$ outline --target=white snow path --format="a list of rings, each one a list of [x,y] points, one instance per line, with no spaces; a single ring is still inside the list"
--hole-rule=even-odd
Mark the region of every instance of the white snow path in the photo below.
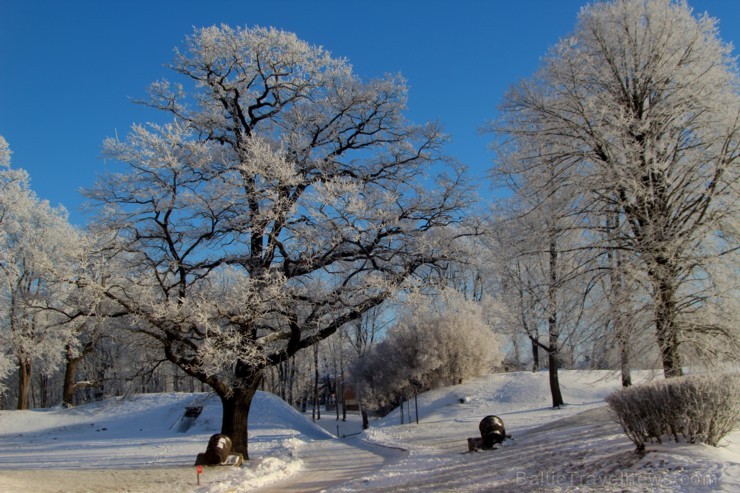
[[[681,446],[669,443],[649,445],[647,456],[637,455],[633,444],[627,439],[604,405],[559,420],[513,432],[514,438],[496,450],[466,453],[466,431],[471,429],[463,423],[422,423],[419,430],[400,431],[393,435],[377,433],[379,440],[406,442],[410,451],[409,457],[374,474],[347,483],[329,492],[446,492],[561,492],[677,492],[738,491],[738,464],[730,458],[723,466],[717,456],[724,452],[713,447],[691,446],[691,460],[680,461]],[[432,434],[423,427],[437,427]]]
[[[320,491],[339,486],[349,481],[369,475],[383,468],[403,460],[409,454],[405,450],[381,446],[369,443],[355,437],[351,438],[315,441],[297,450],[296,455],[303,463],[302,471],[284,480],[253,491],[262,492],[274,492],[299,493]]]
[[[7,493],[77,493],[110,492],[143,493],[166,492],[173,493],[198,492],[194,467],[174,467],[169,468],[105,469],[86,469],[72,470],[68,469],[0,470],[0,492]],[[203,479],[201,485],[207,485],[210,481]],[[217,479],[214,474],[211,479]]]
[[[0,492],[17,493],[126,492],[189,492],[212,491],[235,492],[239,491],[274,492],[305,492],[322,491],[371,474],[406,457],[408,453],[402,450],[375,445],[356,438],[316,440],[297,449],[294,456],[302,461],[302,469],[284,480],[275,482],[260,488],[251,488],[248,481],[234,486],[233,479],[236,470],[229,468],[206,468],[201,478],[201,488],[195,485],[196,477],[193,467],[130,469],[101,469],[57,470],[51,469],[0,471]],[[257,468],[262,461],[258,458],[244,467]]]
[[[634,446],[626,440],[608,415],[604,406],[524,431],[500,449],[488,452],[466,453],[466,439],[473,426],[465,420],[454,423],[428,422],[397,429],[393,433],[400,447],[405,443],[412,452],[374,445],[357,438],[343,440],[315,441],[300,448],[295,455],[303,461],[303,469],[287,479],[253,491],[263,492],[306,492],[329,491],[344,492],[365,491],[369,492],[406,491],[450,492],[461,491],[532,491],[527,486],[547,486],[547,482],[556,483],[566,481],[561,477],[550,478],[544,475],[548,470],[565,471],[574,464],[581,463],[588,454],[578,444],[594,444],[595,439],[602,440],[606,428],[621,445],[611,450],[610,460],[621,457],[619,465],[624,467],[626,461],[637,462],[638,458],[633,452]],[[573,480],[581,479],[579,475],[567,474],[568,486],[561,491],[591,491],[591,489],[573,489]],[[541,480],[545,484],[531,485],[525,483]],[[371,435],[389,439],[381,433]],[[597,491],[612,491],[601,488]]]

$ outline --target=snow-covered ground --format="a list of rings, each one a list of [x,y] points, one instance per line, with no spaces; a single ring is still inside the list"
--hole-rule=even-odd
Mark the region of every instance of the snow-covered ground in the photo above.
[[[210,435],[220,430],[220,402],[209,394],[158,394],[115,399],[76,408],[0,412],[0,492],[34,492],[117,491],[135,492],[318,491],[438,491],[442,492],[503,491],[740,491],[740,431],[729,436],[721,448],[669,443],[649,445],[646,456],[639,456],[605,409],[603,398],[619,386],[619,377],[608,372],[562,371],[560,377],[566,407],[551,409],[547,373],[511,373],[486,376],[461,385],[428,392],[418,397],[420,423],[416,425],[414,403],[405,409],[403,426],[398,410],[383,419],[371,422],[371,429],[359,435],[334,438],[360,431],[359,415],[350,415],[347,422],[337,421],[335,412],[324,412],[316,425],[271,394],[258,393],[250,414],[250,462],[243,467],[206,468],[197,486],[194,457],[204,450]],[[466,438],[478,435],[477,424],[487,414],[499,415],[514,438],[495,451],[467,453]],[[203,406],[202,415],[185,431],[181,421],[186,406]]]

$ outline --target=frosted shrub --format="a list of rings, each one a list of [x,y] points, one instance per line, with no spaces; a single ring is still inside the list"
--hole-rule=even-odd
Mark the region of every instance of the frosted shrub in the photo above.
[[[429,300],[401,315],[397,323],[388,330],[385,339],[371,349],[353,368],[353,377],[361,387],[369,406],[379,408],[395,406],[399,397],[409,397],[417,393],[449,385],[456,385],[469,378],[477,377],[490,371],[493,366],[501,361],[501,346],[498,339],[486,322],[478,303],[463,299],[459,293],[445,292],[446,304],[442,307],[429,306]]]
[[[689,443],[704,443],[714,446],[725,436],[740,425],[740,375],[733,374],[719,376],[694,376],[675,378],[649,384],[628,388],[609,395],[606,400],[627,435],[636,446],[638,451],[644,450],[646,440],[661,441],[661,437],[668,436],[679,442],[681,436]]]

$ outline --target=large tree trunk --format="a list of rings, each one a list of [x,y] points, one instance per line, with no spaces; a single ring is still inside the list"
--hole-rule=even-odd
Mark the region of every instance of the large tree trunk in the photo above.
[[[18,410],[25,410],[29,409],[29,399],[32,376],[32,363],[30,358],[20,357],[18,362],[19,366],[18,406],[17,407]]]
[[[93,342],[88,342],[83,349],[77,356],[72,356],[75,354],[69,345],[65,347],[66,353],[65,374],[63,384],[63,405],[71,407],[74,403],[74,395],[80,384],[75,383],[76,375],[79,364],[84,358],[88,354],[95,348]],[[85,383],[84,386],[91,386],[96,385],[91,383]]]
[[[667,259],[661,256],[658,260],[658,268],[650,273],[653,280],[653,284],[656,291],[654,298],[656,303],[655,308],[656,335],[662,361],[665,377],[669,378],[683,375],[681,358],[679,350],[680,342],[678,335],[678,328],[676,324],[676,299],[675,280],[677,276],[673,274],[674,270]]]
[[[248,452],[248,416],[252,401],[262,379],[263,373],[258,371],[242,379],[242,385],[232,389],[231,393],[227,395],[220,395],[223,409],[221,433],[230,437],[232,441],[232,449],[234,453],[241,453],[246,461],[249,459]]]
[[[82,359],[82,356],[75,358],[68,358],[66,362],[64,379],[63,384],[63,406],[74,406],[74,395],[76,390],[75,379],[78,366]]]
[[[664,375],[667,378],[682,376],[683,374],[679,349],[679,340],[675,324],[675,302],[671,299],[664,298],[662,292],[658,299],[659,303],[656,307],[656,332],[658,345],[660,349]]]

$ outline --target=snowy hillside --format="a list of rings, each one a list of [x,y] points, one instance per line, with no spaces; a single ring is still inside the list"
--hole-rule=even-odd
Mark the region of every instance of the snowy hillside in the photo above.
[[[70,409],[58,408],[26,411],[0,411],[0,491],[124,491],[160,491],[163,483],[188,491],[196,481],[192,466],[198,453],[204,452],[210,435],[220,432],[221,404],[217,396],[210,394],[191,394],[173,393],[139,395],[126,399],[115,398]],[[250,452],[258,459],[259,467],[242,468],[243,480],[258,485],[295,473],[300,467],[300,461],[288,457],[294,448],[312,440],[329,439],[330,435],[312,423],[275,396],[259,392],[255,398],[250,415]],[[203,406],[203,412],[186,432],[177,431],[187,406]],[[149,477],[153,474],[125,474],[134,468],[151,468],[167,476],[167,481],[156,480],[154,488],[141,483],[141,476]],[[124,472],[111,481],[105,473],[88,482],[85,469],[120,469]],[[221,481],[233,471],[224,469],[204,477],[202,483]],[[60,470],[48,484],[39,485],[34,482],[41,474],[46,475],[49,470]],[[10,474],[8,470],[34,470]]]
[[[207,468],[198,487],[193,462],[197,453],[204,451],[209,436],[219,431],[220,403],[215,396],[204,394],[156,394],[109,400],[76,408],[0,412],[0,491],[18,492],[73,491],[191,491],[199,493],[229,491],[348,491],[740,491],[740,433],[734,433],[722,448],[668,444],[650,446],[645,457],[635,456],[633,446],[605,411],[603,398],[618,387],[618,377],[606,372],[562,371],[561,384],[567,405],[557,411],[550,408],[547,373],[517,373],[490,375],[461,385],[428,392],[418,397],[420,424],[416,425],[413,401],[401,426],[398,409],[357,437],[337,439],[272,395],[259,393],[252,407],[249,424],[251,461],[243,468]],[[487,414],[499,415],[514,438],[495,451],[467,453],[466,437],[478,435],[477,424]],[[332,432],[339,424],[344,435],[359,427],[359,416],[337,423],[332,413],[325,413],[319,424]],[[186,406],[203,406],[203,413],[191,424],[181,422]]]

